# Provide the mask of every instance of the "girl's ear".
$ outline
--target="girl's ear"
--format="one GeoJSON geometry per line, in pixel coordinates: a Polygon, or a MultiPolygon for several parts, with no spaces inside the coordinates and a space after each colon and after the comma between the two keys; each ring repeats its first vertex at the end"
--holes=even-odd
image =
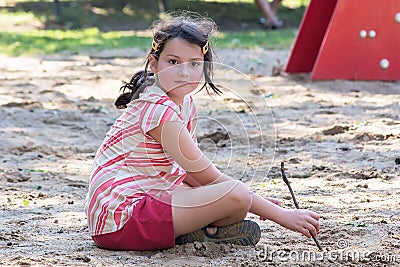
{"type": "Polygon", "coordinates": [[[149,63],[150,69],[153,73],[157,73],[157,61],[154,55],[149,55],[149,63]]]}

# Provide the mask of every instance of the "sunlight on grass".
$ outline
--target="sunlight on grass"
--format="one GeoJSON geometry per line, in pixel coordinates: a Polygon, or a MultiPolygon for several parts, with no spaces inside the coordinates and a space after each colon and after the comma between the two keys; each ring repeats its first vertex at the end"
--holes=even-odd
{"type": "Polygon", "coordinates": [[[294,41],[296,33],[296,31],[292,29],[283,29],[278,31],[264,31],[264,30],[244,32],[220,33],[215,37],[215,43],[217,47],[232,48],[236,48],[240,47],[245,48],[261,48],[273,50],[282,49],[286,49],[290,48],[294,41]]]}
{"type": "Polygon", "coordinates": [[[286,7],[294,9],[294,8],[298,8],[302,6],[308,6],[311,0],[282,0],[282,5],[286,7]]]}
{"type": "MultiPolygon", "coordinates": [[[[0,49],[2,54],[17,56],[23,55],[42,54],[51,54],[66,51],[75,53],[79,52],[96,51],[110,49],[116,49],[137,47],[141,49],[148,49],[150,45],[151,39],[148,35],[142,33],[130,32],[101,32],[96,28],[89,28],[91,29],[62,31],[60,30],[39,30],[27,32],[0,32],[0,49]]],[[[213,42],[216,47],[225,48],[255,48],[259,47],[267,49],[286,49],[291,47],[295,37],[295,32],[292,28],[276,31],[267,31],[231,32],[222,32],[213,37],[213,42]]]]}
{"type": "Polygon", "coordinates": [[[36,17],[36,15],[31,12],[20,12],[10,13],[5,10],[0,10],[0,28],[6,27],[6,25],[13,24],[13,25],[17,25],[32,24],[32,23],[39,24],[41,23],[40,19],[36,17]]]}
{"type": "MultiPolygon", "coordinates": [[[[144,11],[153,9],[147,7],[143,9],[128,5],[119,13],[114,14],[115,8],[86,5],[82,6],[78,5],[78,1],[69,0],[64,1],[62,22],[53,20],[53,6],[46,3],[42,5],[36,5],[36,14],[23,11],[32,9],[19,7],[19,9],[0,9],[0,54],[16,56],[22,55],[51,54],[67,51],[71,53],[87,53],[91,51],[97,51],[111,49],[138,48],[147,50],[150,46],[151,40],[148,31],[143,30],[147,27],[146,23],[154,20],[154,13],[144,11]],[[136,31],[106,31],[113,30],[106,27],[108,22],[113,23],[117,21],[123,25],[129,25],[133,22],[141,24],[136,31]],[[34,30],[45,27],[57,25],[66,29],[77,29],[75,30],[34,30]],[[93,28],[83,28],[94,24],[93,28]],[[106,30],[102,31],[95,27],[106,30]]],[[[227,5],[214,5],[222,8],[216,10],[215,18],[221,20],[223,25],[227,25],[231,22],[236,22],[234,29],[241,29],[242,25],[254,22],[256,30],[221,32],[213,37],[214,46],[221,48],[261,48],[273,50],[290,48],[295,39],[296,29],[290,27],[273,31],[257,29],[257,10],[254,0],[178,0],[176,4],[189,3],[196,3],[195,7],[199,10],[210,10],[210,2],[219,2],[227,5]],[[232,5],[228,3],[245,3],[245,5],[232,5]]],[[[282,5],[290,8],[283,8],[279,14],[284,21],[289,21],[288,25],[296,25],[293,18],[299,20],[305,8],[292,9],[309,3],[310,0],[282,0],[282,5]]],[[[23,1],[3,1],[11,6],[23,1]]],[[[29,0],[28,2],[54,2],[51,0],[29,0]]],[[[174,1],[170,0],[171,6],[174,1]]]]}
{"type": "Polygon", "coordinates": [[[118,48],[125,48],[132,47],[147,48],[150,42],[150,38],[148,37],[132,35],[127,35],[117,32],[102,33],[96,28],[90,28],[92,29],[60,31],[62,30],[40,30],[28,32],[16,32],[10,33],[4,32],[0,32],[0,49],[2,54],[18,56],[22,55],[43,54],[51,54],[64,51],[79,52],[90,50],[100,50],[118,48]]]}

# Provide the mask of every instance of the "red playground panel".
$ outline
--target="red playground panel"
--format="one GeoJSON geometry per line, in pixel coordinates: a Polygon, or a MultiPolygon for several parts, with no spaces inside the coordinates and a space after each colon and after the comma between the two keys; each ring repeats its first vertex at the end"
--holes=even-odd
{"type": "Polygon", "coordinates": [[[400,0],[311,0],[303,18],[298,35],[286,67],[286,73],[302,73],[311,72],[312,79],[319,80],[339,79],[356,80],[400,80],[400,0]]]}

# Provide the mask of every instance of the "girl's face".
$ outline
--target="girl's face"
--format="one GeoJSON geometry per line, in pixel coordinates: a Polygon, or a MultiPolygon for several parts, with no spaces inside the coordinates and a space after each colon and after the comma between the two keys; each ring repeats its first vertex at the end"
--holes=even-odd
{"type": "Polygon", "coordinates": [[[204,58],[200,47],[185,40],[180,38],[173,38],[166,43],[157,61],[153,55],[149,59],[151,71],[156,74],[156,82],[158,86],[162,88],[173,101],[178,105],[182,103],[184,96],[192,92],[197,88],[203,77],[203,62],[204,58]]]}

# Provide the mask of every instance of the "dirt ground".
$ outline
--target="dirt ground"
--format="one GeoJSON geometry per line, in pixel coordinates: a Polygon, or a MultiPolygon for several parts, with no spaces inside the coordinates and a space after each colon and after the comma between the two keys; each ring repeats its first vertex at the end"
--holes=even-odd
{"type": "Polygon", "coordinates": [[[283,228],[269,221],[261,221],[252,215],[247,216],[260,224],[262,235],[260,243],[255,247],[193,243],[162,251],[141,252],[107,251],[94,246],[88,234],[83,205],[93,157],[107,130],[121,112],[112,106],[122,82],[141,67],[143,51],[133,49],[93,53],[89,55],[64,55],[22,58],[0,57],[0,162],[0,266],[395,266],[400,264],[400,82],[311,81],[304,75],[289,76],[285,75],[271,76],[272,67],[286,61],[290,51],[243,50],[217,50],[222,65],[216,67],[215,80],[226,92],[220,97],[210,97],[204,92],[195,95],[200,116],[198,137],[203,151],[226,173],[247,183],[250,188],[262,195],[280,198],[286,208],[294,208],[288,189],[281,179],[280,162],[285,161],[286,171],[301,207],[312,209],[321,215],[321,229],[318,239],[325,251],[319,252],[313,241],[283,228]]]}

